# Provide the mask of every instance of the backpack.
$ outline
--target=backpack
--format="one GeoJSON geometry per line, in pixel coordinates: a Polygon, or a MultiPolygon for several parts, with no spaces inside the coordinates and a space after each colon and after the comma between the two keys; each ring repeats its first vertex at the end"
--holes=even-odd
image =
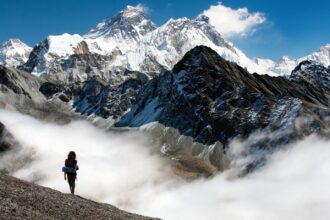
{"type": "Polygon", "coordinates": [[[65,161],[65,165],[66,166],[62,167],[62,172],[64,172],[68,174],[76,174],[77,168],[77,160],[74,160],[73,164],[69,164],[69,160],[67,158],[65,161]]]}

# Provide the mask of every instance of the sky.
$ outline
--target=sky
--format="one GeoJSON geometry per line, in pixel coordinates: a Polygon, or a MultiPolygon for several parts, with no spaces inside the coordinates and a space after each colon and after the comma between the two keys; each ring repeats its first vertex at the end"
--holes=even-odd
{"type": "Polygon", "coordinates": [[[0,16],[0,43],[10,38],[18,38],[29,45],[33,46],[48,36],[66,33],[72,34],[76,33],[81,34],[85,33],[103,19],[111,17],[117,13],[127,5],[143,5],[150,19],[158,25],[162,25],[170,18],[188,17],[193,19],[202,14],[211,16],[210,22],[223,32],[224,37],[250,57],[270,58],[274,60],[280,59],[285,54],[295,59],[306,55],[316,50],[320,47],[330,42],[330,14],[328,10],[330,6],[330,1],[321,0],[307,1],[292,0],[288,1],[280,0],[224,0],[220,1],[206,0],[200,1],[182,0],[66,0],[0,0],[1,11],[0,16]]]}

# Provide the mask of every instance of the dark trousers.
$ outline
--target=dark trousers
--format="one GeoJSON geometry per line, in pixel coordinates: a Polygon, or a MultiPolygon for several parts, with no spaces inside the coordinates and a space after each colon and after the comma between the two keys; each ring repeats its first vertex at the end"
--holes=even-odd
{"type": "Polygon", "coordinates": [[[67,174],[67,177],[70,188],[71,193],[74,194],[75,186],[76,174],[67,174]]]}

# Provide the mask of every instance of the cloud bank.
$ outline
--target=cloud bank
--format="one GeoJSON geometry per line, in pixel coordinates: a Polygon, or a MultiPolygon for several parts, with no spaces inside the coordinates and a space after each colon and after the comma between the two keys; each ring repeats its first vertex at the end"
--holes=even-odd
{"type": "MultiPolygon", "coordinates": [[[[13,175],[68,193],[69,188],[63,178],[61,168],[68,151],[72,149],[77,152],[80,169],[78,175],[77,194],[103,202],[108,202],[127,210],[146,215],[158,217],[169,220],[176,220],[189,219],[193,220],[208,219],[254,220],[259,219],[275,220],[279,219],[288,220],[294,219],[305,220],[327,220],[330,216],[328,209],[330,202],[330,149],[329,141],[323,140],[316,136],[309,137],[302,141],[287,147],[269,157],[269,162],[265,167],[247,176],[239,178],[233,175],[235,167],[212,178],[186,182],[172,175],[168,169],[169,165],[161,157],[154,153],[153,148],[141,134],[131,133],[113,134],[96,128],[85,122],[76,122],[63,126],[41,122],[29,117],[6,111],[0,111],[0,119],[24,146],[20,154],[27,154],[34,161],[17,170],[13,175]]],[[[240,146],[233,144],[232,152],[241,152],[240,146]]],[[[0,157],[0,166],[10,166],[0,157]]]]}
{"type": "Polygon", "coordinates": [[[155,149],[150,146],[147,139],[139,133],[132,132],[128,133],[112,133],[101,130],[84,121],[76,121],[66,125],[59,125],[42,122],[30,117],[13,112],[0,110],[0,120],[22,145],[24,147],[18,152],[10,153],[4,158],[0,158],[0,168],[15,169],[21,161],[32,162],[13,172],[14,176],[68,193],[70,189],[65,181],[61,170],[70,149],[76,151],[79,168],[76,193],[83,196],[103,202],[111,203],[125,209],[134,210],[138,208],[137,204],[142,204],[140,200],[151,200],[155,193],[164,187],[170,187],[172,179],[167,176],[171,174],[165,160],[155,153],[155,149]]]}
{"type": "Polygon", "coordinates": [[[255,27],[265,22],[266,20],[265,16],[259,12],[252,13],[246,8],[241,8],[235,9],[225,6],[221,2],[216,5],[212,5],[209,9],[205,10],[200,16],[205,16],[209,19],[209,23],[215,27],[217,31],[225,37],[228,38],[236,36],[243,37],[255,31],[255,27]]]}

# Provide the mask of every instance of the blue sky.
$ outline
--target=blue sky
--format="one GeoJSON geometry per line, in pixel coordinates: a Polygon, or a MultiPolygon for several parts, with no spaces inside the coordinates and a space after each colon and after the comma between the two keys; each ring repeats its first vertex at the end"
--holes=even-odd
{"type": "MultiPolygon", "coordinates": [[[[32,46],[49,35],[68,33],[84,34],[102,19],[111,17],[127,5],[136,5],[140,3],[149,8],[148,15],[156,24],[161,25],[169,19],[183,17],[194,18],[204,11],[209,9],[211,5],[217,5],[218,1],[205,0],[201,1],[184,0],[109,0],[0,0],[1,11],[0,16],[0,43],[10,38],[18,38],[32,46]]],[[[277,60],[283,55],[288,55],[295,58],[307,55],[321,46],[330,42],[330,15],[328,11],[330,7],[330,1],[322,0],[307,1],[289,0],[222,0],[222,5],[235,9],[246,7],[250,13],[262,13],[265,21],[261,24],[254,27],[255,31],[250,33],[243,37],[239,35],[228,37],[233,43],[250,57],[270,58],[277,60]]]]}

